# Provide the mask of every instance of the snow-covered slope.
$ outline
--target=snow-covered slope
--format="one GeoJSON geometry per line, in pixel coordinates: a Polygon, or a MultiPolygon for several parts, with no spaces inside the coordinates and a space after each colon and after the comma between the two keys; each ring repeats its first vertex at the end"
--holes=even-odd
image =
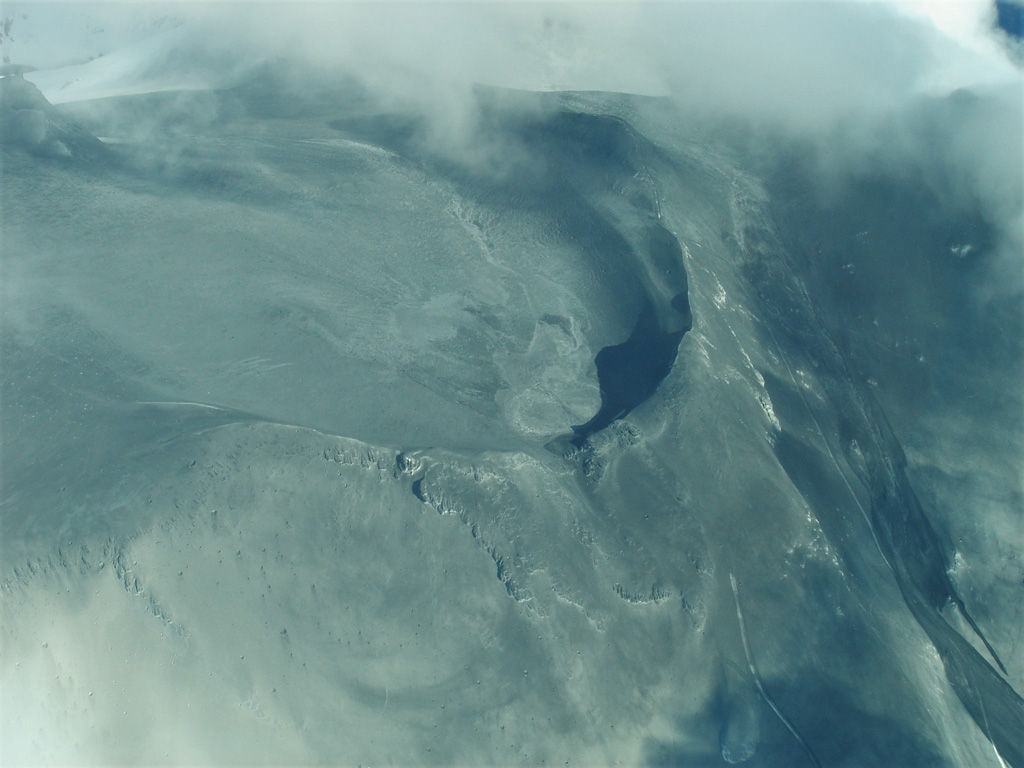
{"type": "Polygon", "coordinates": [[[154,42],[82,64],[59,106],[58,69],[2,80],[5,125],[38,113],[44,132],[3,133],[2,457],[0,755],[4,764],[642,765],[1022,766],[1021,516],[1021,300],[1011,285],[992,290],[1007,218],[963,190],[973,169],[949,160],[995,98],[986,91],[921,101],[913,117],[933,152],[839,171],[813,145],[731,120],[692,116],[669,100],[600,92],[530,93],[476,88],[465,133],[440,136],[436,119],[347,82],[289,68],[206,67],[231,88],[184,82],[179,32],[166,31],[154,42]]]}

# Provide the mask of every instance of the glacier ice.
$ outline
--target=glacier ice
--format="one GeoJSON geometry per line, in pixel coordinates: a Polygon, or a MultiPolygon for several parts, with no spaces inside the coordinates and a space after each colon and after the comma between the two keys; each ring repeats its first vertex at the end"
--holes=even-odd
{"type": "MultiPolygon", "coordinates": [[[[231,89],[125,95],[53,108],[24,80],[3,78],[3,133],[3,566],[2,757],[8,763],[380,764],[949,765],[1024,764],[1020,600],[1021,429],[1019,304],[981,304],[970,294],[992,228],[976,210],[896,171],[875,171],[824,194],[813,169],[784,138],[765,149],[740,127],[683,115],[668,101],[604,93],[512,93],[480,89],[481,152],[461,158],[434,146],[422,121],[344,87],[301,95],[264,73],[231,89]],[[11,103],[16,88],[36,106],[11,103]]],[[[928,104],[922,121],[955,119],[963,103],[928,104]]]]}

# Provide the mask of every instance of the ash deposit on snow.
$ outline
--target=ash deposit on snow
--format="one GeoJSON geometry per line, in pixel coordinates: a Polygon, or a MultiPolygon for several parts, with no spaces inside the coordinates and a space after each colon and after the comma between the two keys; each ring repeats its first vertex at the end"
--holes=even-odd
{"type": "Polygon", "coordinates": [[[875,766],[1024,766],[1024,128],[1020,42],[1014,3],[906,3],[182,4],[7,3],[0,12],[0,222],[2,226],[0,337],[0,760],[4,765],[875,766]]]}

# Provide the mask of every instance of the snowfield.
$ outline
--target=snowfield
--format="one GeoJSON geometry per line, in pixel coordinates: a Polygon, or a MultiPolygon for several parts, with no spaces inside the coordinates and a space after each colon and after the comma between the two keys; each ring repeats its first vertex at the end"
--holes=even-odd
{"type": "MultiPolygon", "coordinates": [[[[96,19],[81,59],[0,78],[2,145],[0,761],[7,765],[321,765],[1024,766],[1024,525],[1021,295],[1005,275],[1014,187],[996,211],[974,185],[968,126],[1013,124],[1015,101],[990,87],[919,99],[892,133],[927,137],[931,149],[844,164],[810,139],[657,97],[598,91],[473,88],[465,122],[447,121],[354,80],[277,59],[231,57],[174,20],[106,28],[96,19]]],[[[12,51],[43,51],[36,31],[12,51]]],[[[577,34],[551,22],[545,34],[577,34]]]]}

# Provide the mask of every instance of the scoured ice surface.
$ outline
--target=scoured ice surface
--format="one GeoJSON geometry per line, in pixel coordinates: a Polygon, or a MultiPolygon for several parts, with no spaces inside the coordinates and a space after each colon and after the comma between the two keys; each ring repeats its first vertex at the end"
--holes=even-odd
{"type": "MultiPolygon", "coordinates": [[[[885,290],[886,255],[952,236],[919,210],[941,201],[909,198],[895,180],[882,213],[854,193],[823,212],[800,208],[801,169],[729,145],[730,134],[683,118],[663,102],[608,94],[480,95],[499,156],[459,163],[424,140],[420,124],[348,92],[289,103],[269,79],[218,92],[139,95],[66,107],[51,129],[57,142],[74,129],[123,140],[60,159],[4,144],[3,762],[57,764],[151,763],[533,765],[1021,765],[1022,753],[1018,527],[1019,402],[1004,392],[1020,366],[1019,337],[994,339],[977,411],[944,387],[970,379],[974,334],[935,336],[929,329],[972,276],[954,257],[904,314],[885,290]],[[830,258],[855,259],[865,284],[844,294],[816,260],[811,222],[838,235],[830,258]],[[896,341],[950,363],[904,391],[888,356],[896,341]],[[962,420],[940,430],[917,406],[919,391],[962,420]],[[999,442],[963,450],[969,425],[998,428],[999,442]],[[183,113],[204,117],[175,131],[148,117],[183,113]],[[890,212],[917,228],[898,243],[890,212]],[[986,491],[964,469],[986,466],[986,491]],[[955,513],[970,500],[977,516],[955,513]]],[[[964,301],[959,318],[977,332],[1015,321],[1013,305],[986,316],[964,301]]],[[[984,246],[984,226],[963,226],[952,246],[984,246]]]]}

